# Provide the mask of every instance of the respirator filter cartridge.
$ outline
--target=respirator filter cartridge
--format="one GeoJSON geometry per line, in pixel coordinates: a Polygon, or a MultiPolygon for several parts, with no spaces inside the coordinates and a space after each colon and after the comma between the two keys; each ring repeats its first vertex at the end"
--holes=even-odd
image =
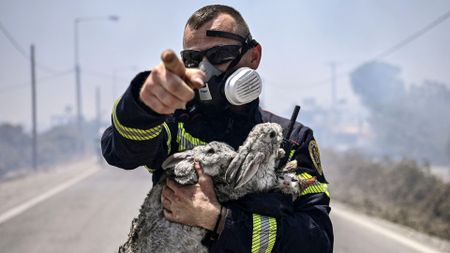
{"type": "Polygon", "coordinates": [[[236,105],[240,105],[249,103],[254,100],[258,98],[262,91],[262,81],[258,73],[254,70],[247,67],[243,67],[238,69],[231,75],[227,79],[224,86],[224,92],[227,99],[231,104],[236,105]]]}

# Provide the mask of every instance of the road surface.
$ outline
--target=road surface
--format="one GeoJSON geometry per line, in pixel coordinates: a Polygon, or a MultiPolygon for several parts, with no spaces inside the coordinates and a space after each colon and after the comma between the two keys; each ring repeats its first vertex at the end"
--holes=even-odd
{"type": "MultiPolygon", "coordinates": [[[[93,162],[85,163],[72,171],[70,177],[54,177],[47,180],[44,175],[40,181],[30,185],[30,182],[21,183],[21,178],[14,182],[0,182],[0,190],[6,193],[13,188],[13,193],[5,197],[0,194],[1,205],[0,210],[0,251],[11,253],[31,253],[35,252],[46,253],[115,252],[120,244],[124,242],[127,237],[132,218],[138,214],[139,207],[151,186],[150,175],[142,168],[132,171],[125,171],[110,167],[100,167],[93,162]]],[[[348,210],[344,207],[336,204],[332,216],[335,232],[335,252],[395,253],[436,252],[426,245],[415,240],[408,239],[402,231],[394,229],[348,210]]]]}

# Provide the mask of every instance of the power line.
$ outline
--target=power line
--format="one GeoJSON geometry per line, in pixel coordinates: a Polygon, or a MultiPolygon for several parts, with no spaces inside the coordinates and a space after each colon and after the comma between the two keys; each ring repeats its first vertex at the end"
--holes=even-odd
{"type": "Polygon", "coordinates": [[[419,30],[392,47],[384,51],[374,58],[373,60],[380,59],[384,58],[399,50],[412,42],[437,26],[449,18],[450,18],[450,10],[448,10],[448,11],[434,20],[426,26],[419,30]]]}
{"type": "MultiPolygon", "coordinates": [[[[27,51],[23,49],[17,41],[12,35],[6,28],[0,20],[0,30],[3,34],[8,40],[11,44],[19,53],[21,55],[28,61],[30,58],[30,56],[27,51]]],[[[51,73],[56,73],[61,72],[50,67],[40,64],[36,63],[36,66],[40,69],[46,72],[51,73]]]]}
{"type": "Polygon", "coordinates": [[[5,36],[16,50],[24,57],[28,60],[29,59],[29,55],[28,54],[20,45],[13,37],[4,26],[0,20],[0,29],[5,36]]]}
{"type": "MultiPolygon", "coordinates": [[[[74,72],[74,68],[71,68],[66,70],[57,72],[47,76],[36,79],[38,80],[36,81],[43,82],[55,79],[59,77],[65,76],[74,72]]],[[[11,92],[22,89],[27,88],[29,84],[28,82],[23,82],[25,83],[20,83],[18,84],[1,87],[0,88],[0,94],[11,92]]],[[[92,70],[88,70],[87,69],[86,74],[107,80],[111,80],[114,76],[115,75],[100,72],[92,70]]],[[[120,79],[125,81],[129,81],[129,79],[121,76],[117,76],[114,78],[120,79]]]]}
{"type": "MultiPolygon", "coordinates": [[[[376,56],[360,63],[360,64],[364,62],[369,62],[385,58],[390,55],[416,40],[424,35],[431,30],[450,18],[450,10],[447,10],[444,14],[435,19],[427,25],[421,29],[415,32],[398,43],[391,47],[383,51],[376,56]]],[[[324,85],[330,83],[331,79],[329,77],[328,79],[314,82],[309,84],[308,86],[315,86],[324,85]]],[[[344,76],[348,76],[351,71],[347,71],[345,72],[341,72],[337,74],[335,78],[338,79],[342,78],[344,76]]]]}
{"type": "MultiPolygon", "coordinates": [[[[26,88],[30,87],[29,86],[29,82],[25,82],[19,84],[6,86],[0,88],[0,94],[2,94],[18,90],[26,88]]],[[[43,82],[55,79],[59,77],[65,76],[70,74],[73,73],[73,68],[71,68],[64,71],[61,71],[57,73],[37,79],[37,81],[42,82],[43,82]]]]}
{"type": "Polygon", "coordinates": [[[110,74],[97,71],[93,70],[85,70],[84,73],[88,74],[86,75],[94,76],[96,77],[105,79],[110,80],[114,78],[119,79],[126,81],[130,81],[129,78],[126,78],[122,76],[114,76],[114,74],[110,74]]]}

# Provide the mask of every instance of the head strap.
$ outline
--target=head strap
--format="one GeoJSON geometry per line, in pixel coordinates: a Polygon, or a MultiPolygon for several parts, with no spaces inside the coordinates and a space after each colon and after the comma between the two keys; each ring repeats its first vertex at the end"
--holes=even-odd
{"type": "Polygon", "coordinates": [[[247,49],[255,47],[258,43],[258,42],[252,38],[251,34],[250,34],[245,38],[239,35],[234,33],[216,30],[206,30],[206,35],[210,37],[219,37],[231,39],[241,42],[242,46],[247,49]]]}
{"type": "Polygon", "coordinates": [[[231,39],[241,42],[242,46],[241,54],[231,62],[227,70],[231,70],[233,68],[238,64],[242,57],[249,49],[253,48],[258,45],[258,42],[252,38],[251,34],[250,34],[245,38],[237,34],[229,32],[217,30],[207,30],[205,35],[212,37],[219,37],[231,39]]]}

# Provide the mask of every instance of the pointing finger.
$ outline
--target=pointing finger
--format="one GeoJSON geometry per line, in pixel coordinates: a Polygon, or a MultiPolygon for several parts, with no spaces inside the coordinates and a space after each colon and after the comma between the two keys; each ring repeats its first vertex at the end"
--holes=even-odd
{"type": "Polygon", "coordinates": [[[184,65],[173,50],[167,49],[161,54],[161,59],[165,65],[166,69],[184,79],[186,70],[184,65]]]}
{"type": "Polygon", "coordinates": [[[195,89],[204,86],[204,82],[205,76],[204,72],[198,69],[186,69],[182,62],[177,56],[173,50],[167,49],[161,54],[161,58],[163,62],[166,69],[182,78],[191,88],[195,89]]]}

